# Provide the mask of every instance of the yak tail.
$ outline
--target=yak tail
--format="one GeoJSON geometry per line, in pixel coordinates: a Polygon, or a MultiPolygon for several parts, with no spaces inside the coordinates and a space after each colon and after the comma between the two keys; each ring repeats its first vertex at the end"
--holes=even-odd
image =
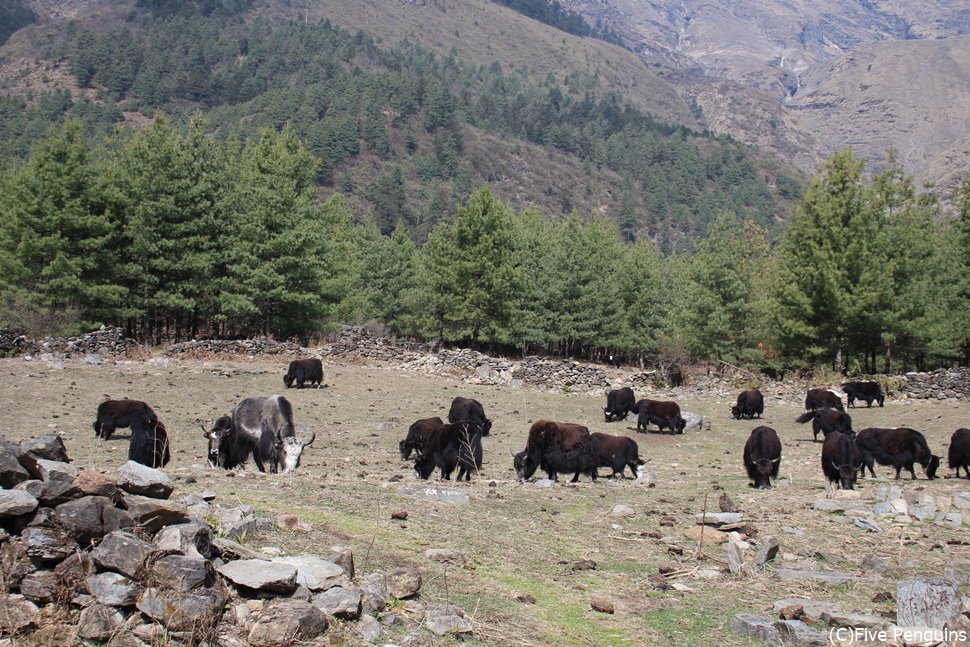
{"type": "Polygon", "coordinates": [[[805,423],[813,419],[816,415],[815,411],[807,411],[797,418],[796,419],[796,423],[805,423]]]}

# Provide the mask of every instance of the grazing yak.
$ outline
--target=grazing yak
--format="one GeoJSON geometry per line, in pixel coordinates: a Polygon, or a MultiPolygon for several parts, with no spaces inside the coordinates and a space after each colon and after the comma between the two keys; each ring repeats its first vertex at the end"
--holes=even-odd
{"type": "Polygon", "coordinates": [[[152,428],[159,424],[157,416],[148,404],[141,401],[127,400],[108,400],[101,403],[98,407],[95,421],[93,425],[97,437],[108,440],[116,428],[123,428],[141,425],[146,428],[152,428]]]}
{"type": "Polygon", "coordinates": [[[636,401],[634,391],[629,387],[622,387],[622,388],[608,391],[607,396],[607,406],[603,409],[605,417],[605,422],[609,422],[625,420],[630,412],[636,413],[636,401]]]}
{"type": "Polygon", "coordinates": [[[742,392],[738,395],[736,404],[731,408],[731,412],[734,419],[740,419],[744,417],[752,419],[756,414],[759,418],[764,411],[764,399],[762,393],[757,389],[749,389],[742,392]]]}
{"type": "Polygon", "coordinates": [[[402,460],[408,460],[413,451],[417,454],[421,454],[429,436],[436,428],[445,424],[443,420],[439,417],[434,417],[416,420],[409,428],[408,433],[405,439],[400,441],[399,446],[402,460]]]}
{"type": "Polygon", "coordinates": [[[219,468],[230,469],[242,464],[252,455],[258,470],[276,473],[281,466],[284,473],[297,469],[304,449],[315,441],[315,432],[307,442],[297,440],[291,405],[283,396],[276,395],[268,397],[259,396],[244,399],[233,410],[229,429],[224,428],[224,418],[220,418],[215,428],[208,433],[210,457],[216,455],[219,468]]]}
{"type": "Polygon", "coordinates": [[[539,467],[546,472],[549,479],[556,480],[559,473],[575,473],[572,482],[577,482],[581,474],[588,474],[594,482],[597,477],[597,463],[587,427],[573,423],[563,423],[547,420],[537,420],[530,429],[525,450],[513,455],[513,463],[518,479],[523,481],[532,477],[539,467]]]}
{"type": "Polygon", "coordinates": [[[928,480],[936,478],[936,472],[940,464],[940,458],[932,454],[923,434],[910,428],[867,428],[858,433],[855,441],[860,453],[862,463],[860,476],[864,476],[866,466],[874,478],[874,463],[895,467],[896,471],[895,479],[899,481],[901,469],[905,469],[911,473],[911,478],[915,481],[914,463],[919,463],[924,469],[928,480]]]}
{"type": "Polygon", "coordinates": [[[481,435],[474,432],[472,423],[464,421],[453,423],[443,424],[432,430],[425,443],[423,451],[415,459],[415,469],[419,478],[428,479],[435,469],[440,469],[442,479],[448,480],[457,466],[459,470],[457,480],[470,480],[471,472],[479,470],[480,464],[481,435]],[[474,450],[475,438],[478,438],[478,455],[474,450]]]}
{"type": "Polygon", "coordinates": [[[287,371],[283,378],[283,381],[286,388],[290,388],[295,382],[298,389],[302,389],[305,383],[310,384],[316,384],[317,389],[321,387],[323,380],[323,369],[322,360],[313,358],[311,359],[301,359],[295,360],[290,363],[287,371]]]}
{"type": "Polygon", "coordinates": [[[619,368],[622,366],[622,359],[617,355],[613,355],[611,354],[607,356],[607,364],[612,367],[619,368]]]}
{"type": "Polygon", "coordinates": [[[846,490],[852,490],[857,479],[857,474],[863,463],[862,458],[854,440],[851,436],[837,432],[833,432],[825,438],[822,449],[821,460],[822,471],[831,485],[846,490]]]}
{"type": "Polygon", "coordinates": [[[639,456],[637,443],[632,439],[625,436],[617,436],[601,433],[592,433],[590,439],[598,468],[605,467],[612,469],[611,479],[618,474],[623,475],[626,467],[630,468],[634,479],[639,478],[639,466],[646,463],[639,456]]]}
{"type": "Polygon", "coordinates": [[[950,469],[956,470],[956,478],[960,477],[959,471],[962,466],[968,479],[970,479],[970,429],[964,428],[960,428],[954,432],[951,438],[948,454],[948,464],[950,469]]]}
{"type": "Polygon", "coordinates": [[[805,402],[805,409],[809,410],[813,410],[824,408],[833,408],[844,412],[844,407],[841,398],[833,392],[826,389],[816,388],[808,389],[805,402]]]}
{"type": "Polygon", "coordinates": [[[472,399],[459,396],[452,401],[448,416],[449,423],[456,423],[462,421],[468,421],[474,427],[478,427],[481,436],[488,436],[492,425],[492,421],[486,417],[483,407],[479,401],[472,399]]]}
{"type": "Polygon", "coordinates": [[[154,468],[164,467],[171,459],[167,430],[161,421],[156,421],[155,425],[148,425],[139,420],[135,420],[131,426],[131,435],[129,445],[128,459],[135,462],[154,468]]]}
{"type": "Polygon", "coordinates": [[[686,421],[682,418],[679,405],[671,401],[659,401],[643,399],[636,404],[636,409],[638,413],[637,432],[648,432],[648,426],[652,423],[658,425],[658,432],[662,433],[665,427],[670,429],[672,434],[682,434],[686,426],[686,421]]]}
{"type": "MultiPolygon", "coordinates": [[[[204,424],[202,427],[204,435],[208,442],[207,456],[209,464],[213,467],[226,467],[226,463],[234,461],[230,456],[232,450],[230,443],[229,433],[233,428],[232,418],[228,416],[222,416],[215,421],[212,429],[205,429],[204,424]]],[[[245,456],[241,460],[235,461],[232,467],[245,461],[245,456]]]]}
{"type": "Polygon", "coordinates": [[[744,447],[743,454],[743,463],[752,482],[749,486],[760,489],[769,489],[771,485],[770,478],[777,478],[779,472],[782,448],[781,443],[775,430],[766,426],[759,426],[752,431],[744,447]]]}
{"type": "Polygon", "coordinates": [[[827,437],[831,433],[837,431],[854,437],[854,432],[851,423],[851,417],[847,414],[841,411],[834,409],[825,408],[807,412],[796,418],[796,423],[804,423],[809,420],[813,420],[813,438],[818,443],[818,435],[821,430],[823,437],[827,437]]]}
{"type": "Polygon", "coordinates": [[[867,408],[871,408],[872,402],[876,401],[880,407],[884,407],[884,395],[878,382],[871,381],[855,381],[841,384],[842,391],[846,393],[848,406],[855,407],[855,400],[857,399],[866,401],[867,408]]]}

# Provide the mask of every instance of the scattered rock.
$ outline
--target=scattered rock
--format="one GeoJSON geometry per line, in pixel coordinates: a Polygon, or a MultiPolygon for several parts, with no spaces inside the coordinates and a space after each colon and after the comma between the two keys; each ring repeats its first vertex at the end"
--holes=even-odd
{"type": "Polygon", "coordinates": [[[416,569],[408,567],[401,567],[389,571],[386,575],[385,584],[390,595],[398,599],[407,599],[417,594],[422,584],[421,574],[416,569]]]}
{"type": "Polygon", "coordinates": [[[0,487],[7,489],[11,489],[19,483],[30,479],[30,474],[20,463],[18,459],[19,449],[15,451],[8,450],[6,447],[0,446],[0,487]]]}
{"type": "Polygon", "coordinates": [[[696,513],[696,523],[719,526],[726,524],[740,523],[743,518],[743,513],[729,513],[723,512],[719,513],[711,512],[705,513],[696,513]]]}
{"type": "Polygon", "coordinates": [[[721,494],[718,500],[720,511],[726,513],[735,513],[740,511],[735,502],[734,502],[726,492],[721,494]]]}
{"type": "Polygon", "coordinates": [[[693,526],[684,533],[687,537],[699,542],[702,541],[706,544],[717,545],[722,544],[728,540],[728,534],[714,528],[701,525],[702,526],[693,526]]]}
{"type": "Polygon", "coordinates": [[[135,525],[134,520],[130,514],[115,507],[109,498],[97,496],[86,496],[60,505],[55,508],[52,517],[55,523],[66,529],[79,544],[84,546],[96,539],[100,539],[105,535],[110,532],[135,525]]]}
{"type": "Polygon", "coordinates": [[[529,594],[521,593],[513,593],[513,599],[524,604],[535,605],[536,601],[535,597],[529,594]]]}
{"type": "Polygon", "coordinates": [[[424,624],[434,634],[440,636],[448,634],[461,634],[472,633],[473,628],[470,622],[465,618],[462,610],[456,607],[450,606],[444,607],[436,607],[429,609],[425,616],[424,624]]]}
{"type": "Polygon", "coordinates": [[[883,629],[888,627],[889,623],[886,619],[879,616],[864,614],[850,613],[834,611],[824,611],[819,618],[831,626],[883,629]]]}
{"type": "Polygon", "coordinates": [[[796,620],[801,619],[806,616],[803,604],[795,604],[783,607],[778,611],[780,619],[789,620],[796,620]]]}
{"type": "Polygon", "coordinates": [[[44,481],[61,480],[70,483],[79,475],[79,469],[70,463],[43,459],[38,459],[31,464],[28,464],[28,470],[34,478],[44,481]]]}
{"type": "Polygon", "coordinates": [[[372,616],[368,615],[362,615],[359,620],[357,626],[358,635],[364,643],[371,643],[375,641],[381,636],[382,630],[380,622],[372,616]]]}
{"type": "Polygon", "coordinates": [[[47,507],[55,507],[61,504],[79,497],[81,493],[79,489],[74,486],[73,482],[57,479],[49,481],[43,481],[31,479],[17,484],[16,489],[28,492],[38,500],[40,506],[47,507]]]}
{"type": "Polygon", "coordinates": [[[743,574],[745,570],[744,557],[745,546],[741,542],[729,540],[724,546],[724,551],[728,566],[729,572],[734,575],[738,575],[743,574]]]}
{"type": "Polygon", "coordinates": [[[391,513],[391,520],[398,520],[405,521],[408,517],[408,511],[399,511],[391,513]]]}
{"type": "Polygon", "coordinates": [[[592,610],[602,613],[613,614],[615,610],[613,601],[611,598],[604,596],[592,596],[590,599],[590,605],[592,610]]]}
{"type": "Polygon", "coordinates": [[[19,585],[20,593],[33,602],[41,604],[46,604],[52,600],[58,592],[59,585],[57,577],[53,571],[44,570],[31,573],[23,577],[19,585]]]}
{"type": "Polygon", "coordinates": [[[758,555],[755,562],[756,568],[763,568],[770,561],[774,560],[778,553],[780,548],[780,544],[777,538],[772,536],[767,536],[761,543],[758,555]]]}
{"type": "Polygon", "coordinates": [[[58,528],[36,527],[26,528],[20,535],[28,556],[39,562],[60,562],[78,550],[78,543],[64,531],[58,528]]]}
{"type": "Polygon", "coordinates": [[[67,463],[71,462],[62,438],[56,434],[47,434],[23,442],[21,445],[21,452],[28,458],[47,460],[56,462],[67,463]]]}
{"type": "Polygon", "coordinates": [[[637,515],[633,508],[623,504],[618,504],[611,510],[611,516],[617,518],[627,517],[631,517],[637,515]]]}
{"type": "Polygon", "coordinates": [[[924,577],[897,583],[896,597],[897,603],[897,625],[906,627],[923,626],[940,629],[948,619],[963,611],[963,606],[956,588],[951,582],[939,577],[928,578],[924,577]]]}
{"type": "Polygon", "coordinates": [[[331,546],[329,555],[327,560],[343,568],[346,575],[350,578],[355,578],[355,569],[353,552],[350,548],[342,546],[331,546]]]}
{"type": "Polygon", "coordinates": [[[461,567],[466,564],[467,559],[462,553],[448,549],[429,549],[425,551],[425,557],[432,561],[440,563],[446,563],[461,567]]]}
{"type": "Polygon", "coordinates": [[[156,549],[161,552],[174,553],[200,558],[211,559],[216,556],[217,552],[213,545],[213,538],[211,529],[208,525],[196,522],[189,522],[163,527],[155,536],[153,542],[156,549]]]}
{"type": "Polygon", "coordinates": [[[961,586],[970,584],[970,559],[962,558],[957,558],[948,562],[944,568],[944,577],[957,586],[961,586]]]}
{"type": "Polygon", "coordinates": [[[100,603],[111,606],[133,606],[144,588],[138,582],[117,573],[105,572],[90,576],[86,580],[88,591],[100,603]]]}
{"type": "Polygon", "coordinates": [[[879,575],[885,575],[889,570],[889,564],[887,560],[873,555],[867,555],[863,560],[861,565],[864,570],[879,575]]]}
{"type": "Polygon", "coordinates": [[[807,570],[788,568],[779,568],[775,571],[779,578],[783,581],[799,580],[803,579],[813,581],[831,586],[838,586],[853,583],[863,583],[872,584],[878,582],[878,577],[872,576],[857,576],[845,573],[832,571],[807,570]]]}
{"type": "Polygon", "coordinates": [[[206,627],[213,626],[220,619],[227,596],[222,588],[197,589],[189,593],[149,587],[138,598],[137,607],[143,614],[159,622],[172,631],[201,630],[206,627]]]}
{"type": "Polygon", "coordinates": [[[0,594],[0,632],[7,633],[14,633],[22,631],[32,626],[37,618],[39,610],[35,604],[26,599],[22,595],[10,594],[0,594]]]}
{"type": "Polygon", "coordinates": [[[468,495],[463,492],[457,490],[432,486],[413,485],[409,484],[400,487],[396,490],[399,495],[422,500],[435,501],[443,503],[461,504],[467,504],[469,500],[468,495]]]}
{"type": "Polygon", "coordinates": [[[155,533],[167,526],[180,523],[187,520],[188,514],[186,506],[180,502],[130,494],[124,497],[124,502],[132,518],[138,526],[145,528],[148,532],[155,533]]]}
{"type": "Polygon", "coordinates": [[[211,586],[214,582],[214,570],[211,562],[200,556],[194,556],[174,554],[164,556],[152,565],[152,574],[156,581],[165,583],[167,587],[177,591],[188,591],[201,587],[211,586]]]}

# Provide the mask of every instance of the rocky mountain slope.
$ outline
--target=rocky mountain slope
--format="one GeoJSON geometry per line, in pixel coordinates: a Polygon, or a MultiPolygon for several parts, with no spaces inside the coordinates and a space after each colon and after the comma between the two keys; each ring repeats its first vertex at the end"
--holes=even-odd
{"type": "Polygon", "coordinates": [[[916,3],[899,0],[869,0],[851,3],[827,0],[817,2],[753,0],[727,3],[709,3],[696,0],[669,2],[634,0],[568,0],[567,7],[611,26],[648,59],[675,61],[703,76],[691,78],[684,91],[696,98],[708,127],[781,152],[804,167],[846,145],[878,166],[892,145],[916,180],[951,187],[970,164],[966,104],[970,78],[967,55],[970,6],[937,0],[916,3]]]}

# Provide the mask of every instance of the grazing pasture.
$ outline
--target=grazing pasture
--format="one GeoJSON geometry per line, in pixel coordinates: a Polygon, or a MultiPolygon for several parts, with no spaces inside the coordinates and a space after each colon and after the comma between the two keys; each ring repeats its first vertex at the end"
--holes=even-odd
{"type": "MultiPolygon", "coordinates": [[[[253,547],[276,546],[290,552],[324,552],[333,544],[351,546],[360,572],[410,563],[424,572],[423,597],[461,606],[477,628],[472,644],[507,645],[756,645],[754,639],[731,632],[729,622],[737,612],[769,613],[774,599],[799,596],[842,603],[846,609],[876,613],[893,611],[893,602],[870,602],[876,593],[895,590],[895,581],[919,575],[941,575],[944,563],[955,557],[970,557],[968,530],[915,521],[905,526],[880,517],[881,533],[858,528],[848,516],[813,510],[813,503],[827,491],[820,467],[820,448],[808,427],[793,422],[804,409],[804,390],[790,389],[783,399],[771,385],[761,386],[767,404],[761,420],[733,420],[730,411],[738,390],[694,398],[677,392],[643,394],[672,401],[710,421],[710,430],[688,430],[682,435],[635,432],[635,420],[609,424],[603,421],[603,390],[582,394],[463,384],[460,378],[403,371],[392,367],[326,362],[327,388],[286,391],[297,427],[316,432],[316,442],[305,450],[299,471],[289,474],[263,474],[252,465],[229,472],[208,466],[206,441],[201,432],[247,396],[281,394],[285,361],[217,362],[142,362],[97,366],[70,362],[61,370],[39,361],[0,359],[0,435],[18,441],[52,431],[62,434],[74,462],[112,473],[127,460],[128,431],[121,429],[106,442],[94,439],[90,427],[99,403],[108,398],[144,400],[166,423],[173,455],[166,469],[178,486],[174,496],[211,489],[222,506],[249,504],[268,519],[283,511],[297,514],[311,529],[299,531],[267,530],[242,540],[253,547]],[[517,482],[509,453],[522,451],[530,425],[541,418],[584,424],[589,430],[634,438],[654,485],[628,479],[612,481],[604,468],[598,481],[569,484],[567,477],[552,487],[517,482]],[[492,422],[491,434],[483,439],[484,468],[467,483],[417,480],[411,461],[401,461],[399,444],[415,419],[447,415],[451,401],[458,395],[480,400],[492,422]],[[778,560],[758,575],[739,577],[722,572],[715,580],[696,577],[697,567],[725,570],[722,548],[684,536],[705,506],[714,513],[724,492],[737,503],[759,539],[775,535],[782,545],[778,560]],[[780,471],[770,490],[753,490],[742,462],[742,450],[751,430],[762,424],[776,429],[783,446],[780,471]],[[795,565],[860,574],[866,555],[884,558],[889,565],[879,584],[828,587],[801,581],[782,582],[773,573],[777,565],[795,565]],[[405,484],[456,488],[471,497],[466,506],[404,498],[396,490],[405,484]],[[432,562],[423,557],[429,547],[461,551],[470,561],[466,569],[432,562]],[[589,600],[602,595],[614,602],[614,615],[591,610],[589,600]],[[615,517],[610,513],[620,504],[633,508],[634,516],[615,517]],[[408,511],[406,521],[390,518],[398,511],[408,511]],[[674,577],[662,578],[658,569],[672,569],[674,577]]],[[[855,427],[911,427],[924,433],[934,454],[946,457],[948,440],[957,428],[970,426],[970,403],[897,400],[889,397],[884,408],[857,408],[852,412],[855,427]]],[[[947,495],[970,490],[970,481],[955,479],[943,465],[935,481],[902,479],[903,490],[947,495]]],[[[878,479],[862,478],[855,487],[868,499],[879,485],[893,485],[893,470],[882,467],[878,479]]],[[[338,623],[327,635],[334,644],[355,644],[355,638],[338,623]]],[[[401,640],[407,629],[385,629],[386,643],[401,640]]],[[[447,637],[434,644],[459,644],[447,637]]]]}

